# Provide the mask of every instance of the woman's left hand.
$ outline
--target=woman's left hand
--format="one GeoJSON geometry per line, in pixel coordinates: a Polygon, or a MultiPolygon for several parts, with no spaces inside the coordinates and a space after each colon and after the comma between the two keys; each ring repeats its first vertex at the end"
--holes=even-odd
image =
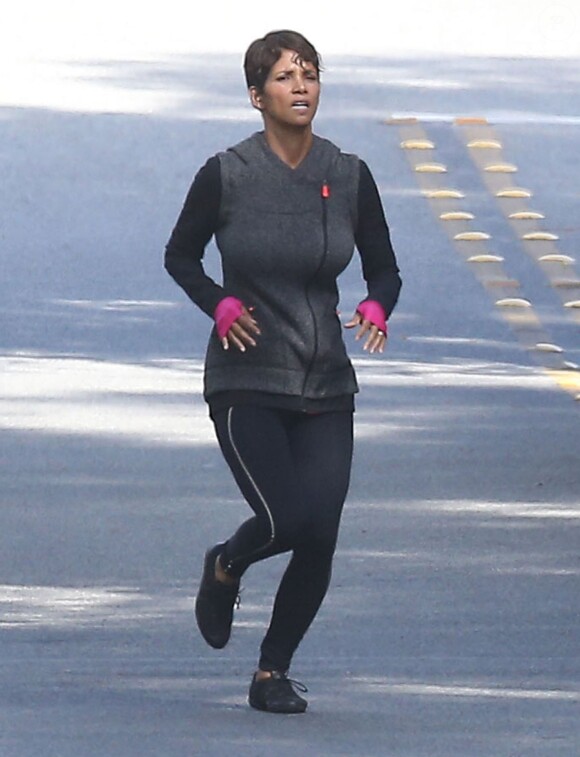
{"type": "Polygon", "coordinates": [[[356,341],[367,335],[363,350],[373,353],[378,352],[383,353],[386,340],[386,334],[368,320],[364,318],[358,311],[354,315],[348,323],[344,324],[344,328],[354,328],[359,327],[355,337],[356,341]]]}

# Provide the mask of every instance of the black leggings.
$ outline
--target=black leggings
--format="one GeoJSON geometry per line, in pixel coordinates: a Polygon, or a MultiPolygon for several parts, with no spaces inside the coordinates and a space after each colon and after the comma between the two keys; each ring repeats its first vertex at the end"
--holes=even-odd
{"type": "Polygon", "coordinates": [[[352,413],[348,411],[312,414],[247,405],[239,405],[214,413],[214,424],[221,449],[240,489],[255,515],[243,523],[227,542],[220,560],[228,574],[239,578],[251,564],[286,551],[293,553],[277,592],[270,624],[262,644],[259,664],[261,669],[287,671],[293,654],[314,618],[327,591],[341,514],[349,483],[353,447],[352,413]]]}

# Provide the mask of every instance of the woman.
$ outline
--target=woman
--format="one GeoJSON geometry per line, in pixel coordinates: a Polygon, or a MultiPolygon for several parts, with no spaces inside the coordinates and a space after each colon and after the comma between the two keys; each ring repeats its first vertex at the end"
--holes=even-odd
{"type": "Polygon", "coordinates": [[[262,115],[264,129],[208,161],[195,178],[166,249],[165,268],[194,302],[215,321],[206,356],[204,391],[220,447],[240,489],[254,513],[228,540],[207,550],[195,608],[199,630],[208,644],[219,649],[228,643],[241,576],[251,564],[288,550],[292,555],[277,592],[272,615],[249,691],[250,706],[272,712],[304,712],[308,703],[295,689],[306,690],[287,677],[292,656],[313,620],[327,591],[341,514],[348,487],[352,456],[353,395],[358,391],[355,375],[346,353],[337,312],[338,295],[336,279],[349,262],[357,245],[368,293],[348,323],[369,353],[382,352],[386,341],[386,320],[396,304],[401,283],[377,188],[367,166],[357,156],[343,154],[333,143],[314,135],[312,125],[320,95],[320,57],[312,45],[299,33],[279,30],[253,42],[245,56],[244,67],[251,103],[262,115]],[[202,264],[204,249],[214,234],[222,259],[223,285],[206,276],[202,264]]]}

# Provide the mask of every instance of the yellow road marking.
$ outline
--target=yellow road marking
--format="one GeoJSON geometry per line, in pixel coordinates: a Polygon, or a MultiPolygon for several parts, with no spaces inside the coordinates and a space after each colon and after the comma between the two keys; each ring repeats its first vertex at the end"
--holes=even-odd
{"type": "MultiPolygon", "coordinates": [[[[540,362],[541,366],[556,382],[558,386],[580,399],[580,373],[562,359],[563,350],[549,339],[531,303],[524,296],[518,296],[520,285],[518,281],[507,276],[503,267],[504,259],[487,251],[483,245],[491,238],[487,232],[469,230],[469,222],[476,219],[473,213],[458,209],[457,202],[466,197],[459,189],[441,185],[441,180],[449,175],[446,165],[432,161],[427,163],[419,161],[419,154],[429,149],[435,158],[437,151],[435,142],[428,137],[423,126],[416,117],[388,119],[387,123],[398,127],[402,138],[400,145],[404,150],[422,191],[455,246],[468,263],[478,263],[472,268],[481,284],[492,294],[498,311],[514,331],[520,342],[540,362]],[[497,299],[498,290],[503,290],[504,296],[497,299]]],[[[507,175],[517,173],[517,166],[501,161],[502,142],[494,136],[486,118],[456,118],[455,123],[465,131],[472,159],[480,169],[490,193],[497,197],[508,220],[521,232],[521,224],[536,222],[544,218],[542,214],[527,208],[523,202],[533,196],[530,190],[505,183],[507,175]],[[494,151],[494,158],[501,158],[490,163],[486,156],[488,151],[494,151]]],[[[522,244],[536,247],[534,256],[545,268],[558,270],[562,266],[572,266],[574,259],[547,248],[558,238],[535,228],[525,233],[543,236],[522,240],[522,244]]],[[[569,309],[580,314],[580,300],[570,300],[564,304],[569,309]]],[[[575,284],[573,278],[564,281],[575,284]]]]}
{"type": "MultiPolygon", "coordinates": [[[[544,215],[527,207],[525,201],[532,196],[531,191],[515,186],[506,185],[507,173],[513,173],[518,169],[516,165],[503,161],[501,153],[501,141],[498,137],[495,130],[486,119],[459,119],[455,121],[467,147],[472,161],[479,170],[483,181],[490,191],[498,200],[500,209],[520,239],[526,252],[539,264],[554,290],[566,299],[565,290],[580,287],[580,279],[573,268],[574,259],[560,254],[555,245],[559,238],[556,234],[538,227],[538,222],[545,219],[544,215]],[[566,277],[561,276],[563,266],[566,266],[566,277]],[[488,160],[491,152],[493,161],[488,160]],[[481,146],[487,144],[488,150],[481,146]]],[[[580,313],[566,305],[573,316],[578,319],[580,313]]]]}
{"type": "Polygon", "coordinates": [[[580,373],[572,370],[568,371],[560,370],[548,370],[547,373],[562,389],[574,395],[575,400],[580,401],[580,373]]]}

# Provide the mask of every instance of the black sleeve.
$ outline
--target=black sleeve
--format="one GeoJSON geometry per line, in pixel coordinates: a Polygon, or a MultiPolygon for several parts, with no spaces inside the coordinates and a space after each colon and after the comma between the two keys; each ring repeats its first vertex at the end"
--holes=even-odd
{"type": "Polygon", "coordinates": [[[205,249],[217,228],[221,196],[221,177],[219,159],[214,155],[198,172],[189,191],[182,209],[165,250],[165,267],[168,272],[195,304],[212,318],[218,302],[226,295],[223,288],[205,274],[202,263],[205,249]]]}
{"type": "Polygon", "coordinates": [[[378,301],[383,307],[388,318],[397,303],[401,284],[397,263],[377,186],[371,173],[365,162],[361,160],[358,199],[358,221],[355,233],[355,242],[361,257],[363,276],[367,284],[368,299],[378,301]]]}

